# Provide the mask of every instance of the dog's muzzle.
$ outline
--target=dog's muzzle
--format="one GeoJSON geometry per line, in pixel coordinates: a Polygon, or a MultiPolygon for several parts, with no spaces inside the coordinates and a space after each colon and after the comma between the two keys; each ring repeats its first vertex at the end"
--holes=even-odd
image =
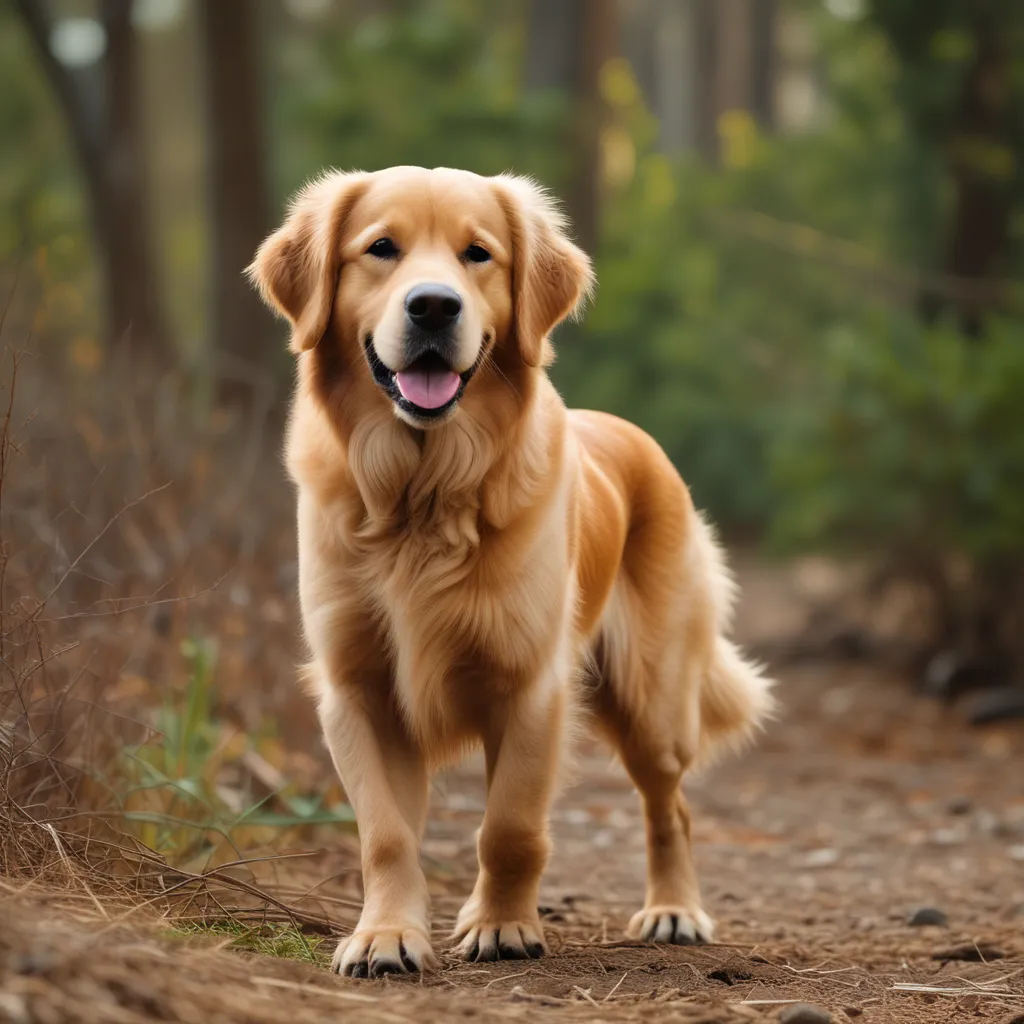
{"type": "Polygon", "coordinates": [[[456,350],[455,329],[462,311],[462,299],[454,289],[440,283],[427,283],[413,287],[405,298],[406,330],[404,349],[405,365],[401,370],[391,370],[377,355],[371,335],[366,341],[367,356],[375,381],[403,411],[419,419],[428,420],[441,417],[456,404],[479,362],[461,374],[454,369],[456,350]]]}

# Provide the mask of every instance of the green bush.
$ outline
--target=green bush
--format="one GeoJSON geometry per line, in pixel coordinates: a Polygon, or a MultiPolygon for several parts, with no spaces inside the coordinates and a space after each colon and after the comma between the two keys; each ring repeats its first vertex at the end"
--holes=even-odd
{"type": "Polygon", "coordinates": [[[853,551],[878,551],[906,565],[919,565],[956,555],[979,567],[1024,559],[1024,353],[1019,324],[995,322],[985,340],[974,340],[944,326],[926,330],[908,318],[892,317],[881,323],[835,328],[826,339],[821,387],[791,418],[773,448],[773,479],[779,491],[790,496],[775,524],[777,540],[790,546],[828,546],[853,551]]]}

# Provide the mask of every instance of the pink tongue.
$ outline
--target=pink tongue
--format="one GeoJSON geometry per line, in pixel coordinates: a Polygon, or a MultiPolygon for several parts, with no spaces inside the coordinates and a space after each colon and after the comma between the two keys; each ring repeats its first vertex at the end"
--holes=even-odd
{"type": "Polygon", "coordinates": [[[421,408],[434,409],[443,406],[452,399],[458,390],[460,383],[460,376],[452,370],[430,369],[409,369],[395,374],[399,389],[406,400],[421,408]]]}

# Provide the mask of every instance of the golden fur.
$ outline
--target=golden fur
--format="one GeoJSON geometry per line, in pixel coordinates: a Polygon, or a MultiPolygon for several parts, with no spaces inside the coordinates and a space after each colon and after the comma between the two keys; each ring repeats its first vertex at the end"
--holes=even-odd
{"type": "Polygon", "coordinates": [[[299,376],[287,444],[287,464],[297,485],[301,608],[312,659],[309,669],[326,740],[359,822],[366,899],[358,928],[337,949],[334,968],[357,977],[432,966],[428,897],[417,851],[426,816],[429,771],[482,743],[487,762],[487,806],[478,840],[480,877],[455,926],[461,949],[471,959],[535,956],[545,951],[536,898],[549,847],[547,818],[571,715],[581,707],[615,746],[644,801],[649,854],[647,898],[629,934],[680,943],[710,940],[712,925],[701,906],[690,850],[688,811],[679,785],[685,770],[723,745],[746,738],[770,710],[769,684],[726,638],[733,589],[710,530],[694,510],[686,487],[658,445],[635,426],[601,413],[568,411],[549,381],[550,331],[577,308],[593,285],[589,259],[566,238],[562,219],[544,193],[526,179],[405,167],[372,174],[328,173],[299,193],[282,228],[262,244],[250,272],[268,303],[290,320],[299,376]],[[480,365],[451,415],[430,427],[408,419],[373,380],[363,348],[371,340],[390,367],[399,357],[403,296],[422,280],[454,287],[463,300],[456,369],[480,365]],[[402,258],[384,262],[365,251],[382,232],[399,243],[402,258]],[[459,257],[474,242],[485,244],[493,259],[480,265],[459,257]]]}

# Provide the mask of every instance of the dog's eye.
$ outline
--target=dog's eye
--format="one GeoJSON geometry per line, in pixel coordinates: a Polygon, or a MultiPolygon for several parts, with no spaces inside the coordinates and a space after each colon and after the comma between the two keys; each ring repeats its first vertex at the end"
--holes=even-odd
{"type": "Polygon", "coordinates": [[[365,252],[380,259],[388,260],[397,258],[400,254],[398,248],[392,240],[388,237],[382,237],[373,242],[365,252]]]}
{"type": "Polygon", "coordinates": [[[463,259],[469,262],[478,263],[483,263],[491,260],[491,255],[489,251],[479,244],[472,244],[463,252],[463,259]]]}

